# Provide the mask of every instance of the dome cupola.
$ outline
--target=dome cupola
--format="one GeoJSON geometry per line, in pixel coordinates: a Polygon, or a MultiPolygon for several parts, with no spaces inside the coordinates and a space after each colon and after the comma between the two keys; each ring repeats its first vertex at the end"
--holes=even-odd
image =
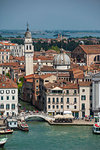
{"type": "Polygon", "coordinates": [[[64,69],[69,69],[70,67],[70,57],[66,54],[62,48],[61,47],[60,53],[61,54],[59,54],[54,57],[53,64],[54,68],[61,70],[64,69]]]}

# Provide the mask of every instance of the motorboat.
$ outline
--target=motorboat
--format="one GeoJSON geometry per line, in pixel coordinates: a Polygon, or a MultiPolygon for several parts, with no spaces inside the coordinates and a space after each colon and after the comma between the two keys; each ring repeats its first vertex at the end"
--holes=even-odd
{"type": "Polygon", "coordinates": [[[20,122],[18,126],[19,129],[23,131],[29,131],[29,126],[24,122],[20,122]]]}
{"type": "Polygon", "coordinates": [[[2,129],[4,130],[0,130],[0,134],[12,134],[13,132],[13,130],[11,129],[2,129]]]}
{"type": "Polygon", "coordinates": [[[5,143],[6,143],[8,138],[0,138],[0,147],[3,147],[5,143]]]}
{"type": "Polygon", "coordinates": [[[93,126],[93,133],[98,134],[100,134],[100,113],[98,113],[98,116],[95,116],[95,122],[93,126]]]}

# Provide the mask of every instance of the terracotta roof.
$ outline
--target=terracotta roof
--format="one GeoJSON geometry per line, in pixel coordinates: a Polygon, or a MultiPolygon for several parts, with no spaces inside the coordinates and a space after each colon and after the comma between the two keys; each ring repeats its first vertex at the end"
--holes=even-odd
{"type": "Polygon", "coordinates": [[[8,78],[3,76],[3,77],[0,78],[0,87],[1,89],[8,88],[18,88],[17,84],[12,80],[8,78]]]}
{"type": "Polygon", "coordinates": [[[92,82],[79,82],[79,86],[86,86],[86,87],[91,85],[92,82]]]}
{"type": "Polygon", "coordinates": [[[38,78],[39,78],[41,77],[37,74],[32,74],[30,75],[24,76],[25,79],[38,78]]]}
{"type": "Polygon", "coordinates": [[[70,76],[69,72],[67,73],[58,73],[58,77],[69,77],[70,76]]]}
{"type": "Polygon", "coordinates": [[[100,54],[100,45],[79,45],[83,50],[86,54],[100,54]]]}
{"type": "Polygon", "coordinates": [[[43,71],[46,72],[44,71],[49,72],[54,72],[58,71],[51,66],[43,66],[41,69],[41,71],[43,71]]]}
{"type": "Polygon", "coordinates": [[[33,57],[33,60],[36,61],[39,59],[42,60],[53,60],[54,57],[52,56],[53,57],[49,56],[50,57],[42,56],[36,56],[38,57],[33,57]]]}
{"type": "Polygon", "coordinates": [[[15,46],[17,44],[6,42],[0,42],[0,44],[8,46],[15,46]]]}
{"type": "Polygon", "coordinates": [[[78,84],[70,83],[66,85],[62,88],[65,89],[78,89],[78,84]]]}
{"type": "Polygon", "coordinates": [[[43,75],[40,75],[41,78],[44,79],[53,75],[55,76],[57,75],[51,74],[47,74],[43,75]]]}
{"type": "Polygon", "coordinates": [[[0,52],[10,52],[10,49],[0,49],[0,52]]]}
{"type": "Polygon", "coordinates": [[[11,67],[15,66],[18,66],[20,64],[17,62],[12,62],[8,63],[4,63],[0,64],[0,66],[13,66],[11,67]]]}

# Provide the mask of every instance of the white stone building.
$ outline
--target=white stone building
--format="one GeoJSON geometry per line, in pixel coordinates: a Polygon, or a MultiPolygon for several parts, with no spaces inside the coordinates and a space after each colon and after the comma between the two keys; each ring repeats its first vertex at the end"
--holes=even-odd
{"type": "Polygon", "coordinates": [[[57,83],[55,87],[55,84],[53,84],[50,85],[50,82],[48,85],[44,85],[46,86],[47,93],[46,91],[46,105],[45,109],[47,113],[55,115],[56,114],[63,114],[67,111],[71,111],[74,117],[79,117],[81,118],[87,116],[85,115],[89,116],[91,113],[91,101],[90,97],[91,95],[90,91],[91,89],[90,82],[80,82],[79,84],[69,83],[67,85],[59,84],[57,83]]]}
{"type": "Polygon", "coordinates": [[[7,116],[13,116],[18,114],[18,88],[17,84],[12,81],[12,80],[5,77],[0,76],[0,115],[7,116]]]}
{"type": "Polygon", "coordinates": [[[10,49],[0,49],[0,63],[4,63],[9,62],[10,53],[10,49]]]}
{"type": "Polygon", "coordinates": [[[92,89],[93,93],[92,91],[92,98],[93,96],[92,101],[92,108],[94,113],[96,113],[100,112],[100,73],[95,74],[92,78],[92,86],[93,84],[92,89]]]}
{"type": "Polygon", "coordinates": [[[19,57],[24,56],[24,45],[20,44],[22,45],[18,45],[17,43],[12,43],[9,41],[1,41],[0,43],[0,47],[4,49],[10,49],[12,55],[14,56],[18,56],[19,57]]]}

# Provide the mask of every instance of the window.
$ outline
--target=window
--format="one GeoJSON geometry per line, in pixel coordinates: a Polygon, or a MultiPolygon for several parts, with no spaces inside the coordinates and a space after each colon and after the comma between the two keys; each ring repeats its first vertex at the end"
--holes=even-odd
{"type": "Polygon", "coordinates": [[[30,51],[31,49],[31,44],[30,46],[30,51]]]}
{"type": "Polygon", "coordinates": [[[85,104],[83,102],[82,106],[82,110],[85,110],[85,104]]]}
{"type": "Polygon", "coordinates": [[[53,110],[55,107],[55,105],[53,105],[53,110]]]}
{"type": "Polygon", "coordinates": [[[1,89],[0,94],[4,94],[4,90],[2,90],[1,89]]]}
{"type": "Polygon", "coordinates": [[[50,103],[50,98],[48,98],[48,103],[50,103]]]}
{"type": "Polygon", "coordinates": [[[92,96],[90,96],[90,100],[92,100],[92,96]]]}
{"type": "Polygon", "coordinates": [[[15,104],[12,104],[12,108],[14,111],[15,107],[15,104]]]}
{"type": "Polygon", "coordinates": [[[55,103],[55,98],[53,98],[53,103],[55,103]]]}
{"type": "Polygon", "coordinates": [[[38,86],[36,86],[36,89],[38,89],[38,86]]]}
{"type": "Polygon", "coordinates": [[[10,109],[10,105],[8,104],[6,104],[6,110],[9,110],[10,109]]]}
{"type": "Polygon", "coordinates": [[[26,47],[26,50],[28,50],[28,44],[26,47]]]}
{"type": "Polygon", "coordinates": [[[38,83],[38,80],[35,81],[38,83]]]}
{"type": "Polygon", "coordinates": [[[76,94],[76,90],[74,90],[74,94],[76,94]]]}
{"type": "Polygon", "coordinates": [[[74,98],[74,103],[77,103],[77,98],[74,98]]]}
{"type": "Polygon", "coordinates": [[[82,92],[85,92],[85,89],[82,89],[82,92]]]}
{"type": "Polygon", "coordinates": [[[66,90],[66,93],[69,94],[69,90],[66,90]]]}
{"type": "Polygon", "coordinates": [[[6,94],[9,94],[10,92],[10,90],[6,90],[6,94]]]}
{"type": "Polygon", "coordinates": [[[9,116],[9,112],[7,112],[7,116],[9,116]]]}
{"type": "Polygon", "coordinates": [[[12,100],[15,100],[15,96],[12,96],[12,100]]]}
{"type": "Polygon", "coordinates": [[[56,103],[59,103],[59,98],[56,98],[56,103]]]}
{"type": "Polygon", "coordinates": [[[1,104],[0,107],[0,109],[4,109],[4,104],[1,104]]]}
{"type": "Polygon", "coordinates": [[[3,100],[3,96],[1,96],[1,100],[3,100]]]}
{"type": "Polygon", "coordinates": [[[40,92],[36,91],[36,95],[40,94],[38,93],[40,92]]]}
{"type": "Polygon", "coordinates": [[[7,96],[7,100],[9,100],[9,96],[7,96]]]}
{"type": "Polygon", "coordinates": [[[63,109],[63,105],[61,105],[61,109],[63,109]]]}
{"type": "Polygon", "coordinates": [[[6,60],[8,60],[8,56],[6,56],[6,60]]]}
{"type": "Polygon", "coordinates": [[[81,98],[81,100],[86,100],[86,95],[82,95],[81,98]]]}
{"type": "Polygon", "coordinates": [[[69,109],[69,105],[67,105],[67,109],[69,109]]]}
{"type": "Polygon", "coordinates": [[[58,110],[59,106],[59,105],[57,105],[56,107],[58,110]]]}
{"type": "Polygon", "coordinates": [[[50,109],[50,105],[48,105],[48,109],[50,109]]]}
{"type": "Polygon", "coordinates": [[[69,103],[69,98],[67,98],[67,103],[69,103]]]}
{"type": "Polygon", "coordinates": [[[63,103],[63,98],[61,98],[61,103],[63,103]]]}
{"type": "Polygon", "coordinates": [[[15,94],[15,90],[10,91],[13,93],[11,94],[15,94]]]}
{"type": "Polygon", "coordinates": [[[75,105],[74,108],[75,109],[78,107],[75,105]]]}

